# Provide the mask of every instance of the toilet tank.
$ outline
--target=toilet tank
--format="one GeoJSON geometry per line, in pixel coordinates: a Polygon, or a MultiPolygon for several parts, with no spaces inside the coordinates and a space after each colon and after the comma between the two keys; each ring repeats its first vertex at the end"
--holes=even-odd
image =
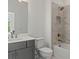
{"type": "Polygon", "coordinates": [[[44,39],[42,38],[37,38],[35,41],[35,46],[36,48],[40,48],[45,47],[46,43],[44,39]]]}

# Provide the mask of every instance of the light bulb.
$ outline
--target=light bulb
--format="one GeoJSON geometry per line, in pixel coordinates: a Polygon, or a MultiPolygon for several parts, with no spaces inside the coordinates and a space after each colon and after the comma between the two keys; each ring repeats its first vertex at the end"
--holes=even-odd
{"type": "Polygon", "coordinates": [[[27,2],[27,0],[17,0],[20,2],[27,2]]]}
{"type": "Polygon", "coordinates": [[[22,2],[22,0],[17,0],[20,2],[22,2]]]}

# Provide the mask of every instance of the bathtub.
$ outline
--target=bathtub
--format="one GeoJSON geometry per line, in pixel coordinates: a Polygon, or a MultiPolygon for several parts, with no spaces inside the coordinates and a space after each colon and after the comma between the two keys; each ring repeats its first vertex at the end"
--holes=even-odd
{"type": "Polygon", "coordinates": [[[54,45],[54,58],[52,59],[70,59],[70,45],[65,43],[61,43],[60,45],[54,45]]]}

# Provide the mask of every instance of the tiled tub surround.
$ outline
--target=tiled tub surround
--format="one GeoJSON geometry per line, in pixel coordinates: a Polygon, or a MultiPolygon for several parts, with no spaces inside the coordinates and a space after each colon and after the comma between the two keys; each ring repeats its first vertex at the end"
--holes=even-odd
{"type": "Polygon", "coordinates": [[[65,10],[64,15],[66,17],[64,21],[64,27],[65,33],[64,31],[65,35],[64,33],[65,38],[65,42],[68,43],[70,43],[70,6],[65,6],[65,10]]]}
{"type": "Polygon", "coordinates": [[[70,8],[69,10],[70,6],[69,5],[65,6],[64,7],[63,11],[59,12],[60,10],[58,8],[63,6],[58,6],[57,4],[53,3],[52,8],[53,12],[52,10],[52,39],[54,44],[58,44],[58,39],[59,39],[67,43],[71,42],[70,41],[70,16],[69,12],[70,14],[70,8]],[[62,36],[59,37],[56,35],[60,34],[62,36]]]}

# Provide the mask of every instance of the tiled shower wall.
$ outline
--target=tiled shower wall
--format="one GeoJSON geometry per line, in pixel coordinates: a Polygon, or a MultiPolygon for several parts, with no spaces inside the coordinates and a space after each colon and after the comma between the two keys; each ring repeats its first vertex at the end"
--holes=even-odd
{"type": "Polygon", "coordinates": [[[65,6],[65,10],[64,15],[65,19],[64,20],[65,24],[64,22],[64,26],[65,34],[64,32],[65,38],[65,42],[69,43],[70,41],[70,6],[65,6]]]}
{"type": "Polygon", "coordinates": [[[64,6],[64,11],[63,16],[61,20],[62,20],[60,25],[59,23],[58,25],[58,19],[57,21],[56,17],[58,14],[58,7],[60,6],[54,3],[52,3],[52,39],[54,44],[57,44],[58,43],[58,39],[57,34],[60,33],[61,33],[62,37],[61,38],[59,38],[65,42],[69,43],[70,41],[70,16],[69,12],[70,14],[70,8],[69,10],[70,6],[64,6]]]}
{"type": "Polygon", "coordinates": [[[52,14],[51,12],[52,16],[52,25],[51,23],[52,27],[52,40],[53,44],[56,44],[57,42],[57,36],[58,28],[57,30],[58,26],[57,28],[56,18],[57,12],[58,14],[57,9],[58,5],[54,3],[52,3],[52,14]]]}

